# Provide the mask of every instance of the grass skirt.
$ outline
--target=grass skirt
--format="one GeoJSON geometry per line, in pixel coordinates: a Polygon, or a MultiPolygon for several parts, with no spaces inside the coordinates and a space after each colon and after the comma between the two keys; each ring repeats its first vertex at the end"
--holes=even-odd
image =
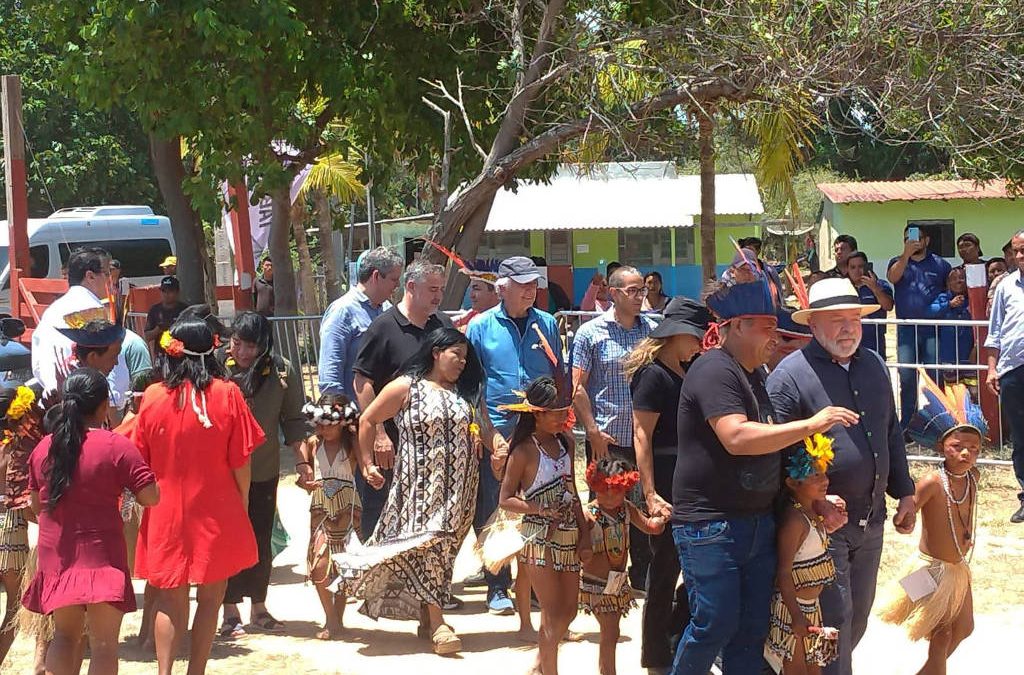
{"type": "Polygon", "coordinates": [[[626,615],[630,609],[637,606],[636,602],[631,589],[628,584],[624,584],[621,592],[616,595],[602,593],[608,580],[584,573],[581,577],[578,607],[580,611],[590,614],[617,614],[621,617],[626,615]]]}
{"type": "Polygon", "coordinates": [[[888,623],[904,625],[911,640],[916,641],[929,638],[936,629],[951,624],[961,611],[970,588],[971,577],[969,566],[965,563],[951,563],[936,559],[920,552],[908,561],[902,573],[886,587],[886,591],[879,601],[879,618],[888,623]],[[938,587],[935,591],[916,602],[912,602],[898,580],[922,568],[926,568],[938,587]]]}
{"type": "MultiPolygon", "coordinates": [[[[766,651],[785,661],[793,661],[797,638],[792,629],[792,617],[779,592],[775,591],[772,602],[769,634],[766,643],[766,651]]],[[[806,664],[826,666],[838,657],[838,631],[832,630],[826,634],[812,633],[804,638],[804,651],[806,664]]],[[[797,598],[797,602],[809,625],[822,627],[823,618],[818,598],[810,601],[797,598]]]]}

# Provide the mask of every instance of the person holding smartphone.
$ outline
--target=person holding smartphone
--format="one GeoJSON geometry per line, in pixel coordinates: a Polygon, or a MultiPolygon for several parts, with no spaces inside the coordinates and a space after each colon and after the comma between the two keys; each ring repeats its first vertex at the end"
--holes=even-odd
{"type": "MultiPolygon", "coordinates": [[[[862,305],[879,305],[880,309],[864,317],[870,319],[884,319],[894,306],[893,289],[888,282],[877,278],[865,253],[856,250],[846,257],[847,276],[856,289],[862,305]]],[[[886,358],[886,344],[885,333],[886,329],[884,325],[865,325],[861,345],[875,351],[884,359],[886,358]]]]}
{"type": "MultiPolygon", "coordinates": [[[[887,279],[893,284],[896,316],[902,319],[931,319],[930,307],[940,293],[944,292],[951,265],[941,257],[929,251],[930,239],[926,231],[914,225],[907,225],[904,230],[904,249],[900,255],[891,259],[888,264],[887,279]]],[[[938,362],[938,347],[937,330],[923,326],[901,325],[897,327],[898,363],[933,364],[938,362]]],[[[900,414],[901,426],[905,429],[917,406],[917,372],[915,368],[900,368],[900,414]]],[[[934,381],[940,381],[937,371],[930,374],[934,381]]]]}

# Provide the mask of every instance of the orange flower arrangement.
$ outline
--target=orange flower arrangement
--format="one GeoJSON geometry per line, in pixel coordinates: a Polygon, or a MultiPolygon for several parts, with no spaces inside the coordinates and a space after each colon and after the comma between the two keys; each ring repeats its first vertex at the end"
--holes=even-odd
{"type": "Polygon", "coordinates": [[[613,476],[609,476],[597,470],[597,461],[592,461],[588,466],[586,470],[585,477],[588,487],[593,491],[598,493],[617,489],[628,491],[638,483],[640,479],[639,471],[634,470],[613,476]]]}
{"type": "Polygon", "coordinates": [[[164,331],[160,339],[159,345],[168,355],[176,358],[181,357],[184,353],[184,344],[176,338],[172,337],[169,331],[164,331]]]}

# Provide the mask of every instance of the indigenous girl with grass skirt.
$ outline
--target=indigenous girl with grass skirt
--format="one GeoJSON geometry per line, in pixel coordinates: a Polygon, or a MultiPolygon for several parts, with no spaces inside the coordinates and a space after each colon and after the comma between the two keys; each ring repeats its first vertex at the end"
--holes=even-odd
{"type": "Polygon", "coordinates": [[[332,593],[328,588],[338,575],[331,556],[345,551],[346,542],[353,531],[360,538],[361,503],[353,481],[356,467],[356,439],[359,417],[358,407],[343,395],[322,395],[316,403],[307,403],[302,409],[306,418],[315,428],[315,434],[306,440],[301,447],[303,458],[301,463],[314,469],[314,481],[298,479],[300,487],[310,492],[310,536],[307,557],[309,578],[315,586],[326,617],[325,627],[315,635],[320,640],[336,640],[342,631],[346,597],[343,591],[332,593]]]}
{"type": "MultiPolygon", "coordinates": [[[[569,401],[559,401],[558,391],[553,378],[545,376],[534,380],[528,385],[523,402],[501,408],[521,413],[509,444],[511,450],[500,493],[500,506],[507,511],[523,514],[522,534],[527,543],[518,556],[518,563],[527,567],[528,575],[541,606],[541,619],[536,670],[544,675],[557,675],[557,647],[577,612],[580,563],[591,558],[589,529],[582,512],[574,478],[575,441],[567,429],[570,407],[569,401]]],[[[529,602],[526,576],[519,574],[516,583],[516,602],[529,602]]]]}

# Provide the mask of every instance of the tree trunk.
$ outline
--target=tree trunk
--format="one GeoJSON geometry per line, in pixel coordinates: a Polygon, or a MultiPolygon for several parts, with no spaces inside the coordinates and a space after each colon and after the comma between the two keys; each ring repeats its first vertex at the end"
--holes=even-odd
{"type": "Polygon", "coordinates": [[[290,242],[291,234],[290,219],[291,206],[288,184],[270,191],[272,206],[272,213],[268,247],[274,271],[273,280],[275,304],[275,314],[279,316],[294,316],[297,312],[296,277],[290,253],[290,242]]]}
{"type": "Polygon", "coordinates": [[[319,313],[314,281],[312,261],[307,238],[304,227],[304,209],[294,204],[291,211],[291,220],[293,235],[295,239],[299,265],[298,277],[301,294],[300,305],[304,314],[311,315],[319,313]]]}
{"type": "Polygon", "coordinates": [[[319,230],[320,250],[325,279],[326,297],[324,301],[328,304],[341,296],[341,287],[338,275],[332,235],[333,235],[332,218],[329,200],[323,192],[317,191],[314,196],[314,203],[317,214],[317,221],[319,230]]]}
{"type": "Polygon", "coordinates": [[[204,271],[209,263],[204,231],[198,215],[184,191],[183,184],[186,174],[182,159],[180,138],[162,139],[151,133],[149,136],[151,159],[160,190],[168,211],[178,262],[178,276],[181,286],[181,297],[184,302],[197,303],[206,301],[208,283],[204,271]]]}
{"type": "Polygon", "coordinates": [[[716,230],[715,209],[715,168],[713,111],[706,103],[704,108],[696,110],[699,134],[699,155],[701,198],[700,230],[701,244],[702,274],[704,282],[717,278],[716,230]]]}

